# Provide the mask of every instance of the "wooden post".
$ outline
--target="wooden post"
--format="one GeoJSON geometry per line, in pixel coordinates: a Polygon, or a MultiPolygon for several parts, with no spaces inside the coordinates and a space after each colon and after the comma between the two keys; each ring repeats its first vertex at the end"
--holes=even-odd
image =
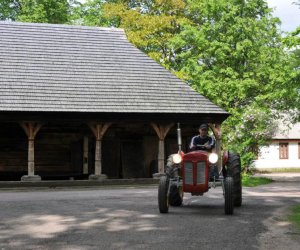
{"type": "Polygon", "coordinates": [[[156,132],[159,138],[158,151],[158,173],[154,175],[158,177],[163,174],[164,174],[165,168],[164,170],[165,160],[165,155],[164,144],[164,140],[167,134],[171,128],[174,124],[174,123],[166,125],[158,125],[154,123],[151,123],[151,125],[156,132]]]}
{"type": "Polygon", "coordinates": [[[41,123],[33,122],[21,122],[20,124],[21,126],[24,130],[28,138],[28,175],[22,176],[21,179],[23,181],[40,181],[41,179],[41,177],[37,175],[35,175],[35,169],[34,150],[34,140],[36,135],[42,126],[42,124],[41,123]]]}
{"type": "Polygon", "coordinates": [[[209,125],[213,132],[216,140],[216,152],[218,155],[218,161],[217,163],[219,174],[222,170],[222,139],[221,124],[209,124],[209,125]]]}
{"type": "Polygon", "coordinates": [[[88,137],[86,136],[84,136],[83,141],[83,174],[88,174],[88,137]]]}
{"type": "Polygon", "coordinates": [[[165,155],[164,144],[164,140],[159,139],[158,150],[158,172],[159,174],[163,174],[165,169],[164,170],[165,160],[165,155]]]}
{"type": "Polygon", "coordinates": [[[34,157],[34,140],[30,139],[28,141],[28,176],[34,176],[34,170],[35,166],[34,157]]]}
{"type": "Polygon", "coordinates": [[[94,134],[96,139],[95,152],[95,170],[94,175],[90,175],[89,178],[89,179],[94,180],[101,180],[107,178],[107,176],[103,174],[102,173],[102,161],[101,163],[102,157],[102,148],[101,150],[102,144],[102,139],[104,135],[107,130],[111,125],[111,123],[107,123],[101,124],[103,123],[96,123],[94,124],[90,123],[89,126],[94,134]]]}
{"type": "Polygon", "coordinates": [[[95,174],[96,176],[100,176],[102,173],[102,160],[101,162],[102,156],[102,141],[97,139],[96,141],[95,154],[95,174]]]}

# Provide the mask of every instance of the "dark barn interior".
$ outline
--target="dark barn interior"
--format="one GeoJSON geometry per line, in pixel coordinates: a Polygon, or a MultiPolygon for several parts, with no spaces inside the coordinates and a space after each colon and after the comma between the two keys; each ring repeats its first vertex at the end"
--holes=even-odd
{"type": "MultiPolygon", "coordinates": [[[[93,134],[87,125],[83,123],[60,123],[51,122],[44,124],[36,136],[35,141],[35,173],[41,176],[42,180],[85,179],[94,172],[95,156],[95,142],[93,134]],[[87,157],[84,156],[84,136],[88,141],[88,150],[87,157]],[[84,173],[83,164],[87,162],[88,171],[84,173]]],[[[152,127],[148,124],[116,124],[111,126],[107,131],[102,141],[102,172],[109,178],[147,178],[152,177],[152,174],[157,173],[158,138],[152,127]]],[[[18,180],[27,173],[27,165],[28,143],[27,138],[25,133],[19,124],[15,122],[2,122],[0,125],[0,180],[18,180]]],[[[168,134],[165,140],[165,156],[178,151],[176,129],[176,125],[174,125],[168,134]]],[[[186,152],[190,138],[198,129],[191,126],[183,128],[183,150],[186,152]]]]}

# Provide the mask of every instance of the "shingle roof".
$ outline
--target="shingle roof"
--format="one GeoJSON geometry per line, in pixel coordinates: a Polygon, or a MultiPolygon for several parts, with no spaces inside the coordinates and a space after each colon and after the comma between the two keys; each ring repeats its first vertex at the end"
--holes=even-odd
{"type": "Polygon", "coordinates": [[[294,124],[289,127],[286,123],[287,122],[280,121],[279,124],[278,130],[272,138],[273,139],[300,139],[300,122],[294,124]]]}
{"type": "Polygon", "coordinates": [[[43,24],[0,22],[0,111],[26,111],[73,112],[93,112],[158,113],[218,114],[227,117],[228,113],[212,103],[128,42],[123,29],[43,24]]]}

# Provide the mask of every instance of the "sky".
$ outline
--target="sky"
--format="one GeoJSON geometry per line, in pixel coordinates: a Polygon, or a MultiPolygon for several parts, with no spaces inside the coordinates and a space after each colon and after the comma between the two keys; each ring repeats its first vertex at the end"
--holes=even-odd
{"type": "Polygon", "coordinates": [[[279,17],[282,23],[281,26],[281,30],[287,32],[295,31],[296,27],[300,26],[300,6],[298,5],[293,4],[291,3],[298,1],[296,0],[267,0],[268,4],[270,8],[275,8],[273,14],[273,16],[279,17]]]}

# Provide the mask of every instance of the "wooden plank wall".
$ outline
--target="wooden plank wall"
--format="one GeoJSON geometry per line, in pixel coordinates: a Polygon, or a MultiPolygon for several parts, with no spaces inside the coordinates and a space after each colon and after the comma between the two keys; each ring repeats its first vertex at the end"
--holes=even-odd
{"type": "Polygon", "coordinates": [[[5,171],[10,172],[26,172],[28,163],[28,142],[27,137],[25,133],[21,127],[16,123],[3,124],[0,128],[0,173],[5,171]]]}
{"type": "Polygon", "coordinates": [[[82,173],[83,155],[83,137],[81,134],[71,133],[49,133],[41,131],[36,137],[35,144],[35,160],[36,170],[35,170],[37,174],[60,174],[75,173],[79,174],[82,173]]]}

